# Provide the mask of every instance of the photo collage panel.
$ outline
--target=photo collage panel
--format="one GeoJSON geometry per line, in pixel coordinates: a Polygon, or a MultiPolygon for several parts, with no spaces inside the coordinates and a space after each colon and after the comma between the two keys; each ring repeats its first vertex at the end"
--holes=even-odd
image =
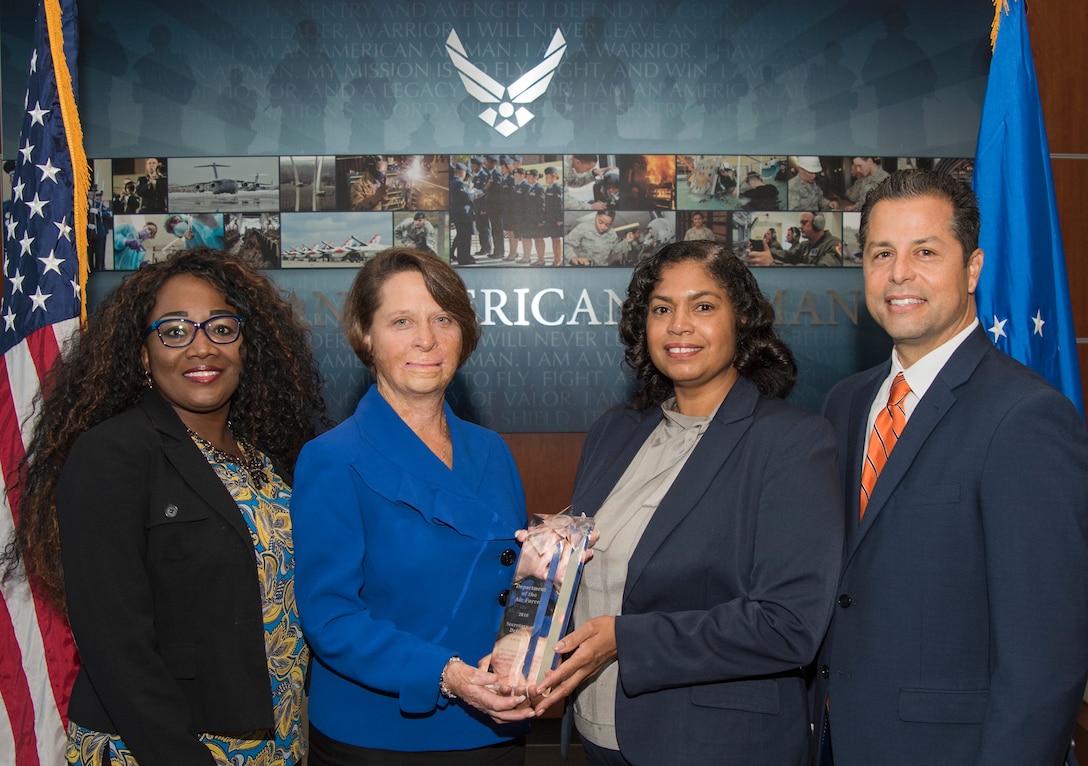
{"type": "Polygon", "coordinates": [[[971,159],[771,155],[557,154],[256,156],[252,157],[141,157],[92,160],[93,180],[88,202],[88,232],[92,270],[132,270],[182,249],[206,246],[238,254],[261,268],[354,268],[385,248],[396,246],[428,250],[459,268],[632,267],[656,249],[673,241],[703,239],[722,243],[752,267],[860,266],[860,212],[867,194],[894,169],[921,167],[947,172],[970,182],[971,159]]]}

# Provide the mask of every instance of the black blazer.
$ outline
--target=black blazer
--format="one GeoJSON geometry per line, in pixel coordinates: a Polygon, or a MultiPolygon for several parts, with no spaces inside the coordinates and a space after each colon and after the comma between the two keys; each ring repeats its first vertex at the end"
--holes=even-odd
{"type": "Polygon", "coordinates": [[[237,733],[272,729],[273,712],[255,555],[249,531],[238,508],[170,405],[153,391],[147,391],[139,405],[85,432],[74,444],[58,483],[57,504],[69,618],[82,664],[72,692],[68,715],[74,722],[94,730],[119,734],[141,764],[212,764],[212,756],[195,737],[200,731],[237,733]]]}
{"type": "MultiPolygon", "coordinates": [[[[808,761],[810,730],[804,666],[813,660],[829,622],[842,545],[842,506],[831,427],[822,418],[760,394],[753,383],[741,377],[734,386],[648,524],[630,560],[621,611],[616,620],[619,680],[616,698],[616,730],[621,752],[634,764],[684,763],[723,766],[796,766],[808,761]]],[[[663,415],[658,407],[641,413],[619,406],[602,417],[587,436],[572,498],[574,511],[594,515],[663,415]]]]}

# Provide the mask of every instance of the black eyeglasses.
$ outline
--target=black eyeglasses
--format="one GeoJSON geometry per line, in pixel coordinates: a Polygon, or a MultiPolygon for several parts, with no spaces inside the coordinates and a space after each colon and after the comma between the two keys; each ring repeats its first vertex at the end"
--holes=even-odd
{"type": "Polygon", "coordinates": [[[198,330],[202,329],[209,340],[216,344],[225,345],[237,342],[241,336],[243,316],[223,314],[212,317],[201,323],[182,318],[166,318],[155,321],[144,331],[144,339],[155,331],[164,346],[171,348],[185,348],[194,341],[198,330]]]}

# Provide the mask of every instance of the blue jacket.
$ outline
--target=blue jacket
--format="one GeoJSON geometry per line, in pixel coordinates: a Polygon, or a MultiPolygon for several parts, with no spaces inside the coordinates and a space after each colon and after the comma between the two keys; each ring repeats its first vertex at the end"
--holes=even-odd
{"type": "Polygon", "coordinates": [[[846,379],[829,393],[826,409],[838,440],[841,478],[847,495],[845,549],[834,617],[818,664],[815,715],[821,719],[830,695],[832,751],[836,766],[898,765],[1058,766],[1067,750],[1088,672],[1088,438],[1083,421],[1062,394],[996,348],[980,327],[953,354],[916,407],[875,486],[862,523],[858,523],[860,471],[870,405],[889,369],[888,363],[846,379]]]}
{"type": "MultiPolygon", "coordinates": [[[[798,766],[809,761],[810,723],[803,666],[813,661],[829,620],[842,542],[841,507],[832,435],[828,422],[777,399],[762,397],[751,380],[739,378],[649,522],[630,559],[620,615],[615,619],[619,680],[616,697],[616,731],[621,752],[633,764],[713,764],[717,766],[798,766]]],[[[659,407],[641,412],[617,406],[595,423],[585,442],[574,491],[573,511],[595,514],[662,417],[659,407]]]]}
{"type": "Polygon", "coordinates": [[[527,522],[523,491],[511,454],[497,434],[456,418],[446,406],[455,466],[449,470],[404,423],[372,385],[350,419],[306,445],[298,459],[292,509],[296,562],[296,591],[303,627],[314,656],[310,686],[309,719],[323,734],[351,745],[402,751],[469,749],[489,745],[524,733],[525,726],[500,726],[459,702],[449,702],[439,694],[439,679],[445,663],[456,654],[472,665],[491,651],[503,610],[497,597],[511,584],[517,547],[513,534],[527,522]]]}

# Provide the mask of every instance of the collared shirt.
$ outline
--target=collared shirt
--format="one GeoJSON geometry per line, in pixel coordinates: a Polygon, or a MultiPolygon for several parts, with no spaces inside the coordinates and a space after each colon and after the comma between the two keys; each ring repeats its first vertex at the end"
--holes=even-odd
{"type": "MultiPolygon", "coordinates": [[[[584,569],[573,609],[574,623],[579,624],[599,615],[619,615],[621,611],[629,561],[647,525],[710,425],[718,409],[706,416],[690,416],[674,411],[675,398],[671,397],[661,404],[662,420],[645,441],[594,517],[599,538],[594,547],[593,566],[584,569]]],[[[583,684],[574,694],[573,713],[576,727],[582,737],[601,747],[618,749],[615,727],[615,701],[618,678],[617,660],[612,660],[595,676],[583,684]]]]}
{"type": "Polygon", "coordinates": [[[870,408],[866,433],[871,433],[878,413],[887,406],[888,397],[894,379],[898,373],[902,371],[911,390],[902,404],[908,421],[919,402],[952,355],[973,331],[979,323],[977,317],[969,326],[956,335],[921,358],[907,369],[903,367],[894,348],[891,357],[891,370],[878,390],[870,408]]]}

